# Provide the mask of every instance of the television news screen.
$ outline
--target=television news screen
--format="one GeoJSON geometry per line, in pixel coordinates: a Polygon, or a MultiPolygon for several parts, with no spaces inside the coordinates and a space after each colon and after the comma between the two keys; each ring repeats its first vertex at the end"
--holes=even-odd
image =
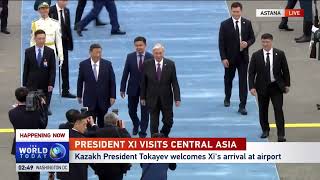
{"type": "Polygon", "coordinates": [[[36,180],[168,180],[258,180],[319,180],[320,157],[316,154],[320,151],[319,117],[320,109],[319,83],[320,38],[318,8],[318,0],[242,1],[216,0],[182,0],[162,1],[146,0],[142,1],[130,0],[0,0],[0,73],[1,77],[0,128],[0,169],[1,179],[36,180]]]}

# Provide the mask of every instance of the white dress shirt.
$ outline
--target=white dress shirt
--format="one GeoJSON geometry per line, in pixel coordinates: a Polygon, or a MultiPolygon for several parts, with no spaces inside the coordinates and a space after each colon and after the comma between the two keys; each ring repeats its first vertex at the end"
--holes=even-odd
{"type": "Polygon", "coordinates": [[[265,63],[267,63],[267,58],[266,60],[267,56],[267,53],[271,53],[269,54],[270,64],[270,74],[271,82],[275,82],[275,78],[273,72],[273,48],[271,48],[270,51],[265,51],[267,50],[263,49],[264,59],[265,63]]]}
{"type": "Polygon", "coordinates": [[[96,64],[97,78],[98,79],[99,74],[99,70],[100,60],[95,63],[94,62],[91,58],[91,63],[93,73],[94,71],[94,64],[96,64]]]}
{"type": "Polygon", "coordinates": [[[157,72],[158,64],[159,63],[160,63],[160,67],[162,72],[163,66],[163,59],[159,62],[157,60],[153,60],[155,61],[155,66],[157,72]]]}
{"type": "Polygon", "coordinates": [[[61,9],[58,5],[57,3],[56,5],[58,16],[59,22],[61,25],[61,19],[60,10],[62,10],[62,13],[64,21],[65,21],[64,9],[61,9]]]}

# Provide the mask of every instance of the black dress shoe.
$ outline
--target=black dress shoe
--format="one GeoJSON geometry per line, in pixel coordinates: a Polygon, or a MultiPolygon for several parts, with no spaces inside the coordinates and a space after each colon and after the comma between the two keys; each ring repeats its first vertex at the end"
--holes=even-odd
{"type": "Polygon", "coordinates": [[[307,36],[305,35],[301,38],[296,40],[296,43],[301,43],[310,42],[311,40],[311,36],[307,36]]]}
{"type": "Polygon", "coordinates": [[[224,106],[226,107],[230,107],[230,100],[224,100],[224,106]]]}
{"type": "MultiPolygon", "coordinates": [[[[88,29],[87,28],[83,28],[82,31],[88,31],[88,29]]],[[[77,29],[76,25],[74,28],[75,32],[77,29]]]]}
{"type": "Polygon", "coordinates": [[[78,23],[75,27],[76,29],[76,33],[77,31],[78,36],[82,37],[83,36],[82,33],[82,29],[78,23]]]}
{"type": "Polygon", "coordinates": [[[6,29],[2,29],[1,32],[5,34],[10,34],[10,32],[6,29]]]}
{"type": "Polygon", "coordinates": [[[262,133],[260,137],[260,138],[264,138],[263,139],[268,137],[269,135],[269,131],[266,131],[262,133]]]}
{"type": "Polygon", "coordinates": [[[280,136],[279,138],[278,136],[278,142],[286,142],[286,138],[284,136],[280,136]]]}
{"type": "Polygon", "coordinates": [[[138,127],[134,127],[132,133],[133,135],[137,135],[139,130],[139,128],[138,127]]]}
{"type": "Polygon", "coordinates": [[[289,28],[289,26],[284,24],[280,24],[279,27],[280,30],[289,31],[294,31],[294,29],[293,28],[289,28]]]}
{"type": "Polygon", "coordinates": [[[75,98],[77,97],[69,92],[65,93],[62,93],[62,97],[65,98],[75,98]]]}
{"type": "Polygon", "coordinates": [[[112,30],[111,33],[111,35],[125,35],[126,33],[126,32],[119,30],[112,30]]]}
{"type": "Polygon", "coordinates": [[[247,110],[244,108],[239,108],[238,112],[242,115],[247,115],[247,110]]]}
{"type": "Polygon", "coordinates": [[[139,135],[139,137],[142,138],[146,138],[147,134],[148,133],[142,132],[140,130],[139,135]]]}
{"type": "Polygon", "coordinates": [[[96,20],[96,24],[94,25],[99,26],[104,26],[108,24],[106,23],[104,23],[99,20],[96,20]]]}
{"type": "Polygon", "coordinates": [[[51,110],[49,108],[48,110],[48,116],[51,116],[52,114],[51,110]]]}
{"type": "Polygon", "coordinates": [[[293,39],[296,41],[303,38],[305,36],[303,35],[301,36],[293,39]]]}

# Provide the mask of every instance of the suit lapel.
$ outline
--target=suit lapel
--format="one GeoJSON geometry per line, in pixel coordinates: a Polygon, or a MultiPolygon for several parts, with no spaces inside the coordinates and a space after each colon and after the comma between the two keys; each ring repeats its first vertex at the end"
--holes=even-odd
{"type": "Polygon", "coordinates": [[[34,61],[38,66],[37,57],[36,46],[33,46],[33,57],[32,55],[33,59],[33,63],[34,61]]]}
{"type": "Polygon", "coordinates": [[[245,27],[245,22],[243,18],[241,18],[241,30],[240,35],[241,33],[241,38],[244,37],[245,27]]]}
{"type": "Polygon", "coordinates": [[[264,52],[262,48],[261,51],[259,54],[260,54],[260,58],[262,61],[263,69],[267,68],[266,67],[266,63],[264,57],[264,52]]]}
{"type": "MultiPolygon", "coordinates": [[[[91,64],[91,59],[88,59],[88,62],[87,65],[90,70],[89,70],[91,74],[91,76],[94,81],[97,81],[95,80],[94,72],[93,72],[93,69],[91,64]]],[[[101,68],[99,67],[99,68],[101,68]]],[[[100,70],[100,69],[99,70],[100,70]]]]}
{"type": "Polygon", "coordinates": [[[274,73],[275,66],[279,65],[278,64],[278,54],[276,50],[274,48],[273,50],[273,68],[272,66],[273,70],[274,73]]]}
{"type": "Polygon", "coordinates": [[[153,66],[152,70],[152,74],[154,74],[154,77],[155,81],[159,81],[157,79],[156,68],[157,68],[155,63],[155,59],[152,59],[152,66],[153,66]]]}
{"type": "Polygon", "coordinates": [[[99,70],[97,82],[99,82],[99,80],[100,80],[103,73],[103,71],[105,68],[104,69],[104,64],[102,60],[103,59],[100,59],[99,64],[99,70]]]}
{"type": "Polygon", "coordinates": [[[42,67],[44,59],[47,59],[46,55],[47,53],[45,46],[43,49],[42,61],[41,59],[40,67],[42,67]]]}
{"type": "Polygon", "coordinates": [[[135,58],[134,58],[135,60],[136,61],[131,63],[135,63],[133,65],[137,72],[139,72],[138,62],[138,58],[136,54],[137,53],[134,53],[135,58]]]}
{"type": "Polygon", "coordinates": [[[163,77],[166,73],[167,69],[167,61],[164,57],[163,62],[163,64],[161,76],[160,81],[164,79],[163,77]]]}
{"type": "Polygon", "coordinates": [[[66,27],[69,23],[68,21],[69,17],[68,19],[69,15],[68,11],[65,7],[64,12],[64,19],[65,25],[66,27]]]}
{"type": "Polygon", "coordinates": [[[53,9],[54,12],[52,14],[53,17],[51,18],[58,20],[59,20],[58,15],[58,13],[56,5],[55,5],[53,9]]]}

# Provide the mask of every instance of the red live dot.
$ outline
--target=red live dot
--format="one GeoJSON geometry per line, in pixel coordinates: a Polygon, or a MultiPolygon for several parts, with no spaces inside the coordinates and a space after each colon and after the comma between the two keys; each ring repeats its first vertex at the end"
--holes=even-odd
{"type": "Polygon", "coordinates": [[[285,17],[304,17],[304,10],[302,9],[286,9],[285,12],[285,17]]]}

